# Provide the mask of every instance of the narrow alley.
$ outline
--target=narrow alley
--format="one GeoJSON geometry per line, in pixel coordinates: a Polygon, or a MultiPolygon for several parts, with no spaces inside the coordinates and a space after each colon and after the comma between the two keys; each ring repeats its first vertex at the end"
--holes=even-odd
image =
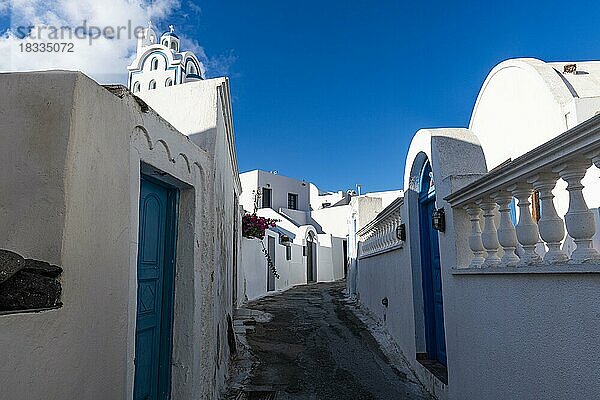
{"type": "MultiPolygon", "coordinates": [[[[279,400],[298,399],[333,400],[340,399],[366,400],[371,399],[391,400],[398,399],[431,399],[414,377],[408,368],[400,366],[396,369],[390,363],[366,327],[343,302],[343,282],[299,286],[280,294],[249,303],[247,308],[267,313],[273,318],[266,322],[258,322],[247,334],[247,340],[252,356],[252,368],[242,390],[230,395],[231,399],[279,400]]],[[[254,320],[244,322],[252,325],[254,320]]]]}

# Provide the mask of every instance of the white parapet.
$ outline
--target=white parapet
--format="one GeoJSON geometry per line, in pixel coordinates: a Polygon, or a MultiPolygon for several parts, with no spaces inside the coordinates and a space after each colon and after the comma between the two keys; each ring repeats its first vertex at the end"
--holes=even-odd
{"type": "Polygon", "coordinates": [[[468,186],[456,191],[446,198],[454,209],[465,208],[471,222],[470,247],[473,254],[471,263],[457,268],[516,267],[526,267],[546,265],[594,263],[600,260],[600,256],[592,241],[596,231],[594,211],[589,208],[584,197],[582,180],[592,165],[600,166],[600,159],[597,155],[600,148],[600,115],[585,122],[531,151],[493,170],[468,186]],[[568,210],[562,219],[558,214],[553,201],[559,178],[567,182],[568,210]],[[509,203],[516,197],[519,217],[516,225],[511,221],[509,203]],[[574,242],[576,247],[568,256],[564,250],[565,228],[569,236],[574,242]],[[496,216],[499,211],[501,223],[496,227],[496,216]]]}

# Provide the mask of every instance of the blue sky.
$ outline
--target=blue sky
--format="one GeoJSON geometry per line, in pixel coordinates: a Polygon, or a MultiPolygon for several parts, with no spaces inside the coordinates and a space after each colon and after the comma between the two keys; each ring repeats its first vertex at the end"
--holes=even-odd
{"type": "Polygon", "coordinates": [[[199,26],[194,36],[205,48],[208,55],[227,54],[232,49],[236,59],[230,67],[237,146],[240,170],[256,169],[277,170],[282,174],[311,180],[324,189],[348,189],[361,182],[368,192],[402,187],[405,158],[412,135],[421,127],[467,126],[480,86],[491,68],[508,57],[538,57],[549,61],[600,59],[599,4],[572,4],[542,1],[465,2],[363,1],[201,1],[202,12],[187,19],[199,26]]]}
{"type": "Polygon", "coordinates": [[[182,11],[160,23],[164,29],[169,22],[176,26],[177,32],[191,38],[204,47],[207,56],[219,67],[208,72],[214,76],[226,69],[231,78],[238,158],[241,172],[252,169],[277,170],[282,174],[309,180],[326,190],[348,189],[361,182],[367,191],[402,188],[405,155],[412,136],[420,127],[466,127],[480,86],[491,68],[504,59],[516,57],[535,57],[550,61],[562,61],[600,59],[599,4],[534,1],[428,1],[303,1],[181,0],[182,11]]]}

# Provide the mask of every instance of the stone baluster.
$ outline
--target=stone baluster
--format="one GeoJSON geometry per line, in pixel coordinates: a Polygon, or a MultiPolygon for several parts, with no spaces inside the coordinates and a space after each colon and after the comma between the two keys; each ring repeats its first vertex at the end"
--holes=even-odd
{"type": "Polygon", "coordinates": [[[393,217],[390,217],[388,224],[388,248],[393,246],[395,242],[394,240],[393,233],[392,235],[394,228],[394,221],[393,217]]]}
{"type": "Polygon", "coordinates": [[[481,236],[483,246],[486,250],[487,254],[484,262],[482,266],[485,267],[494,267],[499,265],[500,259],[497,253],[500,246],[494,219],[495,215],[496,204],[488,198],[478,201],[478,204],[483,211],[484,223],[484,227],[481,236]]]}
{"type": "Polygon", "coordinates": [[[397,235],[398,230],[402,223],[401,217],[400,213],[398,213],[395,218],[396,224],[395,223],[393,234],[397,244],[401,244],[402,242],[400,238],[398,238],[398,233],[397,235]]]}
{"type": "Polygon", "coordinates": [[[494,194],[494,201],[498,204],[500,215],[500,222],[497,230],[498,240],[503,249],[504,253],[501,259],[501,265],[511,267],[516,266],[519,262],[519,258],[515,252],[517,244],[517,240],[516,231],[510,216],[510,208],[509,206],[512,201],[512,195],[504,190],[494,194]]]}
{"type": "Polygon", "coordinates": [[[386,248],[388,248],[393,245],[393,238],[391,234],[392,230],[393,220],[391,220],[391,219],[387,221],[386,226],[386,248]]]}
{"type": "Polygon", "coordinates": [[[376,231],[374,228],[371,233],[370,240],[370,252],[373,252],[375,249],[377,236],[376,238],[376,231]]]}
{"type": "Polygon", "coordinates": [[[524,253],[518,265],[521,266],[533,265],[541,262],[541,258],[535,249],[539,239],[538,227],[533,219],[530,208],[531,203],[529,200],[533,192],[532,186],[527,183],[519,183],[509,188],[513,195],[518,200],[519,214],[519,219],[516,228],[517,239],[522,246],[524,253]]]}
{"type": "Polygon", "coordinates": [[[371,252],[374,252],[376,248],[377,234],[376,228],[375,230],[374,228],[372,235],[371,252]]]}
{"type": "Polygon", "coordinates": [[[376,228],[375,227],[373,234],[372,251],[372,252],[376,251],[377,245],[377,235],[378,233],[376,228]]]}
{"type": "Polygon", "coordinates": [[[379,229],[377,228],[375,228],[374,234],[373,251],[373,252],[377,251],[379,243],[379,229]]]}
{"type": "Polygon", "coordinates": [[[377,237],[377,233],[376,229],[373,229],[371,236],[371,240],[370,251],[371,253],[375,251],[376,247],[377,237]]]}
{"type": "Polygon", "coordinates": [[[583,196],[582,189],[581,179],[586,175],[587,169],[591,166],[591,162],[583,160],[575,160],[559,167],[558,170],[561,178],[565,180],[568,184],[567,189],[569,193],[569,207],[565,217],[567,231],[577,245],[571,256],[571,260],[577,263],[596,260],[600,259],[600,255],[593,247],[592,238],[595,233],[595,226],[594,213],[588,207],[583,196]]]}
{"type": "Polygon", "coordinates": [[[542,239],[547,244],[548,250],[544,256],[543,261],[550,263],[559,263],[568,261],[568,257],[565,252],[561,249],[561,244],[565,236],[564,222],[557,214],[553,200],[554,196],[552,192],[556,185],[558,177],[555,173],[540,173],[528,181],[533,184],[534,189],[539,192],[541,215],[538,223],[539,233],[542,239]]]}
{"type": "Polygon", "coordinates": [[[470,218],[471,224],[471,232],[469,238],[469,245],[474,256],[469,265],[470,268],[480,268],[483,264],[485,260],[484,256],[485,250],[482,242],[480,222],[481,208],[477,205],[472,203],[466,206],[465,209],[470,218]]]}

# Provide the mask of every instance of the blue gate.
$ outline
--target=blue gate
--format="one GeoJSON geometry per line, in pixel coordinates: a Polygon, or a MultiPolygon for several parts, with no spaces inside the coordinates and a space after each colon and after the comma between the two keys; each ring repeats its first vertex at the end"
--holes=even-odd
{"type": "Polygon", "coordinates": [[[176,226],[177,191],[144,177],[141,182],[137,278],[138,282],[137,295],[134,400],[162,400],[170,398],[172,327],[173,315],[176,226]]]}
{"type": "Polygon", "coordinates": [[[421,176],[421,184],[419,198],[420,232],[422,279],[424,303],[425,334],[427,355],[430,360],[437,360],[446,366],[446,351],[444,326],[442,285],[438,233],[432,226],[432,215],[435,208],[435,188],[430,164],[428,162],[423,169],[421,176]]]}

